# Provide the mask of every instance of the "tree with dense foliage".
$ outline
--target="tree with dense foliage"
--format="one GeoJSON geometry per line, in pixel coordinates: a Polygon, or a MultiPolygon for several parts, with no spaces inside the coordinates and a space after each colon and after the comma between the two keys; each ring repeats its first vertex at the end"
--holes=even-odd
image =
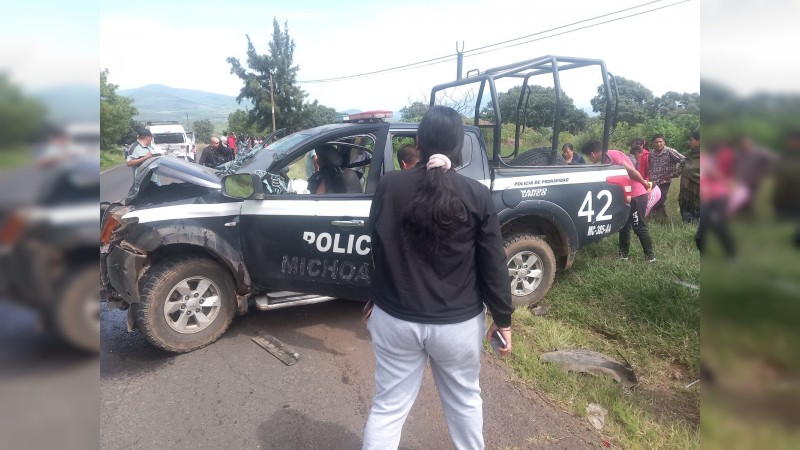
{"type": "Polygon", "coordinates": [[[258,123],[250,123],[250,113],[246,111],[238,109],[228,115],[228,121],[226,131],[235,133],[237,136],[246,134],[255,135],[265,134],[267,127],[258,126],[258,123]]]}
{"type": "Polygon", "coordinates": [[[667,91],[664,95],[654,98],[647,108],[647,113],[648,117],[659,118],[672,118],[685,113],[696,114],[700,114],[700,97],[699,93],[680,93],[673,91],[667,91]]]}
{"type": "Polygon", "coordinates": [[[193,129],[196,138],[196,142],[209,143],[211,137],[213,133],[214,127],[212,123],[209,119],[203,119],[199,120],[195,120],[193,123],[193,129]]]}
{"type": "Polygon", "coordinates": [[[269,81],[272,80],[276,129],[287,128],[294,130],[302,128],[305,92],[298,86],[296,78],[299,66],[293,64],[293,56],[295,45],[288,32],[288,23],[284,23],[282,30],[277,20],[273,18],[273,28],[272,39],[269,45],[269,54],[259,54],[247,34],[247,68],[236,58],[230,56],[227,60],[231,67],[231,73],[242,79],[243,85],[237,98],[239,102],[248,98],[254,106],[248,113],[248,126],[256,124],[260,128],[272,127],[272,106],[269,81]]]}
{"type": "Polygon", "coordinates": [[[45,114],[45,109],[38,100],[25,96],[19,87],[11,83],[7,75],[0,73],[0,133],[4,139],[0,147],[5,148],[29,142],[36,138],[43,131],[45,114]]]}
{"type": "Polygon", "coordinates": [[[131,118],[130,124],[127,130],[121,137],[118,143],[124,145],[128,145],[132,143],[138,139],[138,131],[144,128],[144,124],[137,120],[131,118]]]}
{"type": "MultiPolygon", "coordinates": [[[[519,114],[525,112],[525,116],[521,118],[521,125],[533,129],[553,127],[555,118],[555,88],[532,85],[526,95],[527,101],[527,108],[525,108],[525,97],[519,114]]],[[[578,109],[574,104],[574,100],[568,96],[562,90],[561,99],[561,117],[560,126],[562,131],[567,131],[574,134],[582,130],[586,127],[588,116],[585,111],[578,109]]],[[[516,86],[503,93],[498,93],[498,102],[502,123],[517,123],[517,110],[522,86],[516,86]]],[[[482,112],[482,116],[489,119],[493,118],[493,102],[489,101],[487,105],[482,112]]]]}
{"type": "MultiPolygon", "coordinates": [[[[652,91],[644,86],[640,83],[617,75],[615,78],[617,84],[619,95],[617,122],[626,122],[632,125],[644,122],[648,117],[648,107],[652,102],[654,98],[652,91]]],[[[604,85],[600,85],[597,89],[598,95],[590,100],[594,112],[600,113],[601,118],[605,116],[606,96],[604,85]]]]}
{"type": "Polygon", "coordinates": [[[327,124],[333,124],[336,120],[337,114],[336,110],[320,104],[315,100],[314,102],[306,104],[302,124],[302,128],[305,129],[327,124]]]}
{"type": "Polygon", "coordinates": [[[109,69],[103,69],[100,74],[100,114],[101,136],[101,148],[105,149],[109,149],[125,142],[122,141],[130,134],[132,121],[137,112],[133,105],[133,100],[126,97],[117,95],[116,91],[118,86],[108,82],[109,69]]]}
{"type": "Polygon", "coordinates": [[[429,104],[418,101],[414,101],[409,105],[404,107],[400,110],[401,116],[401,121],[406,122],[420,122],[422,118],[429,108],[429,104]]]}

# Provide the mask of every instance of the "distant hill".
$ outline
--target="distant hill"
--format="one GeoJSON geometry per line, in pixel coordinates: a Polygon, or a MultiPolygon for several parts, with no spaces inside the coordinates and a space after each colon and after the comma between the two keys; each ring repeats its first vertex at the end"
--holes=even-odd
{"type": "MultiPolygon", "coordinates": [[[[184,124],[188,112],[190,122],[202,119],[209,119],[212,123],[221,124],[227,124],[228,115],[238,109],[246,109],[253,106],[248,100],[238,104],[234,96],[230,96],[202,91],[178,88],[157,84],[152,84],[133,89],[118,90],[117,94],[134,99],[134,105],[138,111],[136,119],[141,121],[154,120],[177,120],[184,124]]],[[[358,109],[349,109],[337,113],[341,115],[353,114],[362,111],[358,109]]],[[[399,121],[400,113],[398,110],[390,121],[399,121]]]]}
{"type": "Polygon", "coordinates": [[[136,119],[141,121],[154,120],[172,120],[185,121],[188,112],[190,122],[202,119],[208,119],[214,123],[226,123],[229,114],[238,109],[245,109],[251,107],[251,103],[244,100],[240,105],[233,96],[188,89],[175,88],[158,84],[152,84],[133,89],[118,90],[117,94],[134,99],[134,105],[138,111],[136,119]]]}

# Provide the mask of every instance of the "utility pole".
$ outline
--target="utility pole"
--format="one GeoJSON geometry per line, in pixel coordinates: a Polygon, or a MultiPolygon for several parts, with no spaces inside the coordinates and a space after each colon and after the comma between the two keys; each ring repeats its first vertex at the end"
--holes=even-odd
{"type": "Polygon", "coordinates": [[[461,80],[462,78],[463,57],[464,43],[462,40],[461,48],[459,50],[458,42],[456,42],[457,60],[457,80],[461,80]]]}
{"type": "Polygon", "coordinates": [[[189,125],[189,120],[188,111],[186,114],[187,126],[187,130],[190,130],[191,132],[190,123],[189,125]]]}
{"type": "Polygon", "coordinates": [[[271,103],[272,131],[274,132],[276,128],[275,110],[274,97],[273,80],[271,72],[270,74],[270,93],[271,103]]]}

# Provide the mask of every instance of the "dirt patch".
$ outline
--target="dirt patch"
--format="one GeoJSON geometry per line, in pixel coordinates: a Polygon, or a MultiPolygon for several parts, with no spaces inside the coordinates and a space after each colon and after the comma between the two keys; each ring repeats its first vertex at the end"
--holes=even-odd
{"type": "Polygon", "coordinates": [[[697,375],[687,367],[673,363],[666,370],[667,377],[660,376],[656,379],[649,377],[640,378],[640,385],[635,389],[636,393],[644,398],[644,403],[651,414],[659,421],[668,420],[681,420],[690,425],[696,430],[699,426],[700,419],[699,400],[699,383],[688,388],[684,387],[696,380],[697,375]]]}

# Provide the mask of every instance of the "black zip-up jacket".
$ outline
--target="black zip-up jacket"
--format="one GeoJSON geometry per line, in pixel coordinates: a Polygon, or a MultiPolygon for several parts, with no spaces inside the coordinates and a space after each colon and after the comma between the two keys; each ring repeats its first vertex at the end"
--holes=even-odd
{"type": "Polygon", "coordinates": [[[215,168],[218,166],[234,159],[235,155],[231,149],[220,144],[218,150],[214,150],[210,145],[203,149],[200,158],[197,163],[211,168],[215,168]]]}
{"type": "Polygon", "coordinates": [[[454,190],[465,206],[468,218],[465,224],[439,245],[438,250],[430,263],[405,244],[401,232],[401,218],[404,209],[412,200],[416,186],[421,182],[426,170],[424,164],[410,170],[389,172],[381,179],[371,206],[369,225],[371,234],[374,270],[371,286],[372,301],[391,316],[411,322],[433,324],[447,324],[463,322],[481,313],[485,302],[497,326],[510,327],[512,308],[505,256],[498,218],[488,189],[478,182],[451,171],[446,174],[454,190]]]}

